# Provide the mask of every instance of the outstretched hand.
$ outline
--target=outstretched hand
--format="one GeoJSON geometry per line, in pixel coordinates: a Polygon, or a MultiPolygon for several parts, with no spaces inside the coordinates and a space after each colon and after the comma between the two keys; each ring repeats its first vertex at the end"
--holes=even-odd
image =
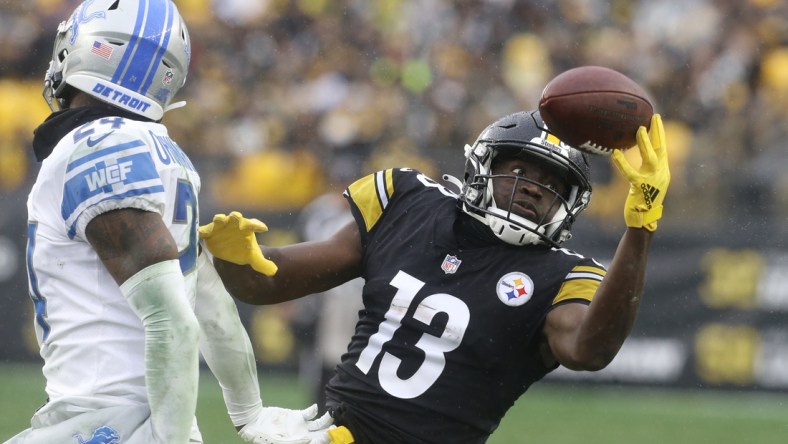
{"type": "Polygon", "coordinates": [[[637,140],[642,162],[640,169],[636,171],[626,159],[621,150],[614,150],[612,157],[613,162],[619,171],[630,183],[630,188],[625,205],[624,214],[626,226],[636,228],[644,228],[652,232],[656,230],[658,221],[662,215],[664,198],[670,182],[670,176],[663,123],[660,114],[653,114],[649,132],[642,126],[638,129],[637,140]]]}
{"type": "Polygon", "coordinates": [[[199,228],[199,234],[212,254],[221,259],[239,265],[250,265],[255,270],[268,276],[274,276],[278,269],[275,263],[265,258],[254,234],[265,232],[269,229],[264,223],[254,218],[250,219],[246,218],[239,212],[235,211],[229,215],[221,214],[215,215],[212,222],[199,228]]]}
{"type": "Polygon", "coordinates": [[[330,438],[326,432],[330,429],[335,428],[332,417],[327,413],[319,418],[314,419],[318,412],[317,404],[313,404],[305,410],[293,410],[276,407],[264,407],[256,419],[240,429],[239,434],[242,439],[253,444],[328,444],[330,438]]]}

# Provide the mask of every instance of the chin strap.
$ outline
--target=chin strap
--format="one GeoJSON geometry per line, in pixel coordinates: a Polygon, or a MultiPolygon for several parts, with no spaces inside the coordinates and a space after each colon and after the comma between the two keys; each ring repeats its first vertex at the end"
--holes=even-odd
{"type": "Polygon", "coordinates": [[[544,225],[538,226],[533,222],[494,206],[490,206],[487,210],[486,219],[487,224],[495,235],[500,239],[508,244],[518,246],[544,244],[545,242],[540,235],[544,235],[545,229],[544,225]]]}

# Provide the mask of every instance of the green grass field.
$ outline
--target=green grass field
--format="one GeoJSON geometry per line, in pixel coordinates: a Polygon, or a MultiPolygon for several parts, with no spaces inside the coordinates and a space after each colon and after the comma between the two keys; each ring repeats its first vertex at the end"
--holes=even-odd
{"type": "MultiPolygon", "coordinates": [[[[490,440],[489,444],[538,443],[563,444],[707,444],[782,444],[788,442],[788,394],[767,394],[700,391],[688,392],[625,389],[616,387],[601,388],[573,387],[543,384],[533,387],[510,411],[490,440]]],[[[3,365],[0,371],[0,442],[28,426],[31,413],[43,400],[43,381],[38,366],[3,365]]],[[[203,374],[198,410],[198,418],[206,444],[241,444],[225,413],[218,385],[211,375],[203,374]]],[[[307,390],[293,377],[260,373],[265,404],[302,409],[309,403],[307,390]]]]}

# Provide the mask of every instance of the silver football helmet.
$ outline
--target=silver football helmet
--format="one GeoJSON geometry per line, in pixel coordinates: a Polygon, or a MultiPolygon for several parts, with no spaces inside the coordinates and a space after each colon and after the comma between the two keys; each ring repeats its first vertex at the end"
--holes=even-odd
{"type": "Polygon", "coordinates": [[[460,198],[463,211],[486,224],[498,238],[511,245],[543,244],[557,246],[571,237],[571,226],[578,214],[588,206],[591,198],[590,169],[585,155],[580,151],[561,142],[556,136],[549,132],[537,110],[511,114],[489,125],[479,136],[473,146],[465,145],[466,163],[460,198]],[[517,215],[510,208],[503,208],[493,198],[493,178],[510,177],[517,181],[528,181],[542,188],[548,196],[554,196],[552,205],[558,208],[550,220],[532,221],[517,215]],[[503,154],[529,157],[549,163],[568,177],[570,191],[567,196],[561,196],[551,188],[523,177],[513,176],[492,175],[492,165],[495,158],[503,154]]]}
{"type": "Polygon", "coordinates": [[[44,81],[44,96],[52,110],[65,107],[67,84],[121,109],[158,121],[167,110],[183,106],[183,102],[171,104],[173,97],[184,84],[187,76],[191,49],[188,31],[175,5],[169,0],[85,0],[73,13],[70,18],[58,26],[52,59],[44,81]]]}

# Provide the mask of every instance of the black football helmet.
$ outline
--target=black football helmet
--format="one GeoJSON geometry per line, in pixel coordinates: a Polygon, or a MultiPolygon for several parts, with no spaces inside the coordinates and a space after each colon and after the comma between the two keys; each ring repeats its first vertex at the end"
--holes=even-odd
{"type": "Polygon", "coordinates": [[[550,133],[537,110],[513,113],[502,118],[485,128],[472,146],[465,145],[465,169],[460,198],[462,210],[489,226],[495,235],[505,242],[513,245],[546,244],[556,247],[571,237],[571,226],[578,214],[588,206],[591,198],[590,170],[587,159],[582,152],[561,142],[554,134],[550,133]],[[493,177],[510,177],[515,180],[531,182],[540,187],[549,195],[555,196],[552,205],[559,207],[550,220],[531,221],[512,212],[510,203],[496,203],[493,197],[493,177]],[[561,171],[568,179],[570,191],[567,196],[562,196],[549,187],[521,176],[492,175],[491,166],[495,158],[502,155],[530,157],[545,162],[561,171]],[[509,205],[503,209],[498,205],[509,205]]]}

